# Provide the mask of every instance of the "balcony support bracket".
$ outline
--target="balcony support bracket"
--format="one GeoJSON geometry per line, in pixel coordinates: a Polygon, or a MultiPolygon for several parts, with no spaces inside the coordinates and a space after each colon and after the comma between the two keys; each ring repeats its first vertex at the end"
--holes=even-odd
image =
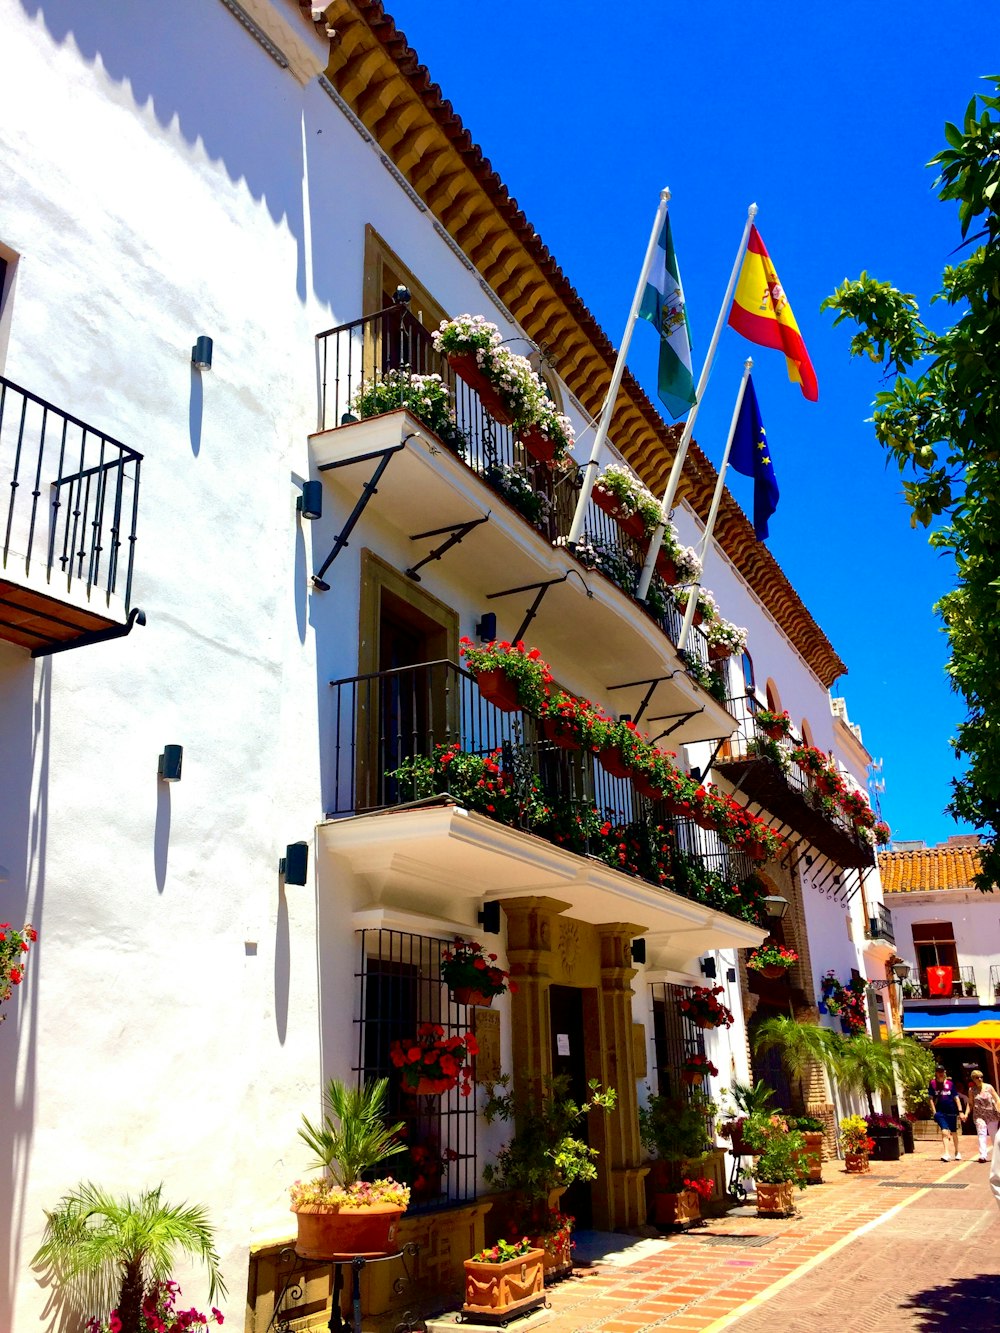
{"type": "Polygon", "coordinates": [[[54,641],[32,649],[31,658],[38,658],[127,636],[136,624],[146,625],[146,614],[138,607],[131,609],[124,624],[84,633],[70,641],[54,641]]]}
{"type": "Polygon", "coordinates": [[[338,555],[348,544],[348,538],[362,515],[370,499],[376,494],[378,484],[392,457],[405,447],[406,440],[385,450],[375,451],[352,458],[333,461],[320,465],[320,472],[379,459],[378,464],[372,476],[363,486],[362,491],[351,513],[337,537],[329,555],[311,579],[314,589],[318,591],[328,591],[330,586],[323,577],[338,555]]]}
{"type": "Polygon", "coordinates": [[[511,642],[516,643],[522,640],[528,628],[535,617],[549,588],[567,581],[572,571],[567,571],[564,575],[539,583],[524,585],[492,593],[486,595],[487,600],[491,600],[530,591],[536,591],[536,595],[527,611],[523,620],[517,631],[511,638],[511,642]]]}
{"type": "Polygon", "coordinates": [[[404,571],[407,577],[417,582],[421,581],[418,571],[429,562],[438,560],[451,548],[461,543],[468,534],[479,526],[489,521],[490,513],[474,520],[446,526],[422,533],[411,535],[410,540],[416,542],[449,533],[447,540],[414,565],[404,571]]]}
{"type": "MultiPolygon", "coordinates": [[[[657,686],[670,680],[679,673],[680,669],[676,669],[665,676],[606,686],[608,692],[616,690],[632,688],[642,685],[648,686],[646,692],[632,720],[637,724],[641,720],[657,686]]],[[[669,715],[678,718],[678,726],[701,710],[677,715],[669,715]]],[[[654,720],[669,720],[661,717],[654,720]]],[[[663,736],[670,733],[664,731],[663,736]]]]}

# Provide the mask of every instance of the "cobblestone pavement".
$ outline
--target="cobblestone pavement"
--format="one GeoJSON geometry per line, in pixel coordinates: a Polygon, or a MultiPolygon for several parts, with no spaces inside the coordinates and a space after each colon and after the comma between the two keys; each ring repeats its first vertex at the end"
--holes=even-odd
{"type": "Polygon", "coordinates": [[[745,1209],[670,1239],[669,1247],[622,1269],[600,1263],[551,1288],[552,1317],[544,1333],[716,1333],[812,1333],[823,1328],[857,1331],[945,1330],[955,1333],[1000,1329],[1000,1216],[986,1182],[989,1167],[974,1160],[942,1164],[936,1144],[918,1143],[916,1153],[892,1163],[872,1162],[869,1176],[847,1176],[840,1161],[824,1163],[824,1183],[797,1194],[798,1215],[790,1219],[762,1219],[745,1209]]]}

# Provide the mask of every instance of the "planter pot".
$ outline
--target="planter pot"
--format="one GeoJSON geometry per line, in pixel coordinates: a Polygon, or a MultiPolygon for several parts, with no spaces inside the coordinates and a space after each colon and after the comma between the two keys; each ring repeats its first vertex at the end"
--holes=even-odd
{"type": "Polygon", "coordinates": [[[869,1131],[875,1145],[870,1154],[875,1160],[886,1161],[899,1161],[902,1154],[901,1136],[897,1130],[881,1130],[877,1129],[869,1131]]]}
{"type": "Polygon", "coordinates": [[[513,423],[514,417],[502,395],[485,377],[479,367],[474,354],[448,354],[449,365],[477,394],[483,406],[498,424],[509,426],[513,423]]]}
{"type": "Polygon", "coordinates": [[[410,1096],[442,1096],[456,1085],[458,1079],[421,1077],[414,1087],[403,1083],[404,1089],[410,1096]]]}
{"type": "Polygon", "coordinates": [[[609,746],[601,749],[598,753],[598,757],[602,766],[609,775],[618,778],[625,778],[629,776],[631,771],[625,761],[624,756],[619,748],[615,746],[609,746]]]}
{"type": "Polygon", "coordinates": [[[670,555],[664,552],[661,548],[656,557],[655,566],[656,571],[666,584],[673,585],[678,582],[678,576],[676,566],[670,555]]]}
{"type": "Polygon", "coordinates": [[[641,795],[651,800],[660,800],[663,796],[663,790],[657,787],[644,775],[633,772],[630,776],[634,788],[641,795]]]}
{"type": "Polygon", "coordinates": [[[727,660],[733,655],[733,649],[722,645],[708,644],[708,657],[709,661],[720,662],[727,660]]]}
{"type": "Polygon", "coordinates": [[[462,1314],[484,1315],[492,1319],[501,1318],[505,1320],[542,1304],[545,1298],[543,1280],[544,1250],[532,1249],[524,1256],[501,1264],[482,1263],[469,1259],[464,1261],[465,1275],[465,1301],[462,1314]]]}
{"type": "Polygon", "coordinates": [[[710,1019],[698,1016],[699,1017],[692,1016],[691,1021],[698,1027],[705,1030],[714,1030],[718,1025],[716,1022],[710,1019]]]}
{"type": "MultiPolygon", "coordinates": [[[[767,848],[757,843],[754,843],[738,849],[745,853],[752,862],[759,864],[765,862],[768,858],[768,852],[767,848]]],[[[769,975],[768,971],[764,970],[764,975],[769,975]]]]}
{"type": "Polygon", "coordinates": [[[809,1184],[822,1183],[822,1156],[824,1141],[824,1134],[820,1131],[805,1131],[804,1136],[806,1147],[804,1155],[809,1171],[809,1184]]]}
{"type": "Polygon", "coordinates": [[[487,995],[470,986],[452,988],[452,995],[455,1001],[461,1005],[491,1008],[494,996],[491,994],[487,995]]]}
{"type": "Polygon", "coordinates": [[[904,1119],[901,1134],[904,1153],[913,1153],[915,1149],[913,1123],[904,1119]]]}
{"type": "Polygon", "coordinates": [[[649,1220],[659,1226],[685,1226],[701,1218],[699,1194],[691,1190],[683,1190],[679,1192],[657,1191],[651,1197],[649,1220]]]}
{"type": "Polygon", "coordinates": [[[765,978],[771,980],[778,980],[786,975],[787,969],[783,966],[775,964],[770,964],[756,970],[765,978]]]}
{"type": "Polygon", "coordinates": [[[625,512],[621,507],[617,497],[610,492],[605,490],[598,484],[593,489],[591,498],[596,506],[617,522],[621,522],[625,516],[625,512]]]}
{"type": "Polygon", "coordinates": [[[695,806],[690,813],[691,818],[698,826],[707,831],[714,831],[715,825],[712,816],[695,806]]]}
{"type": "Polygon", "coordinates": [[[496,668],[480,672],[476,677],[476,682],[482,696],[502,711],[507,712],[519,711],[519,703],[515,684],[501,669],[496,668]]]}
{"type": "Polygon", "coordinates": [[[569,1275],[572,1269],[572,1242],[570,1236],[566,1236],[558,1245],[553,1239],[546,1237],[534,1238],[534,1245],[543,1251],[543,1281],[547,1283],[569,1275]]]}
{"type": "Polygon", "coordinates": [[[766,737],[774,741],[779,742],[784,739],[786,734],[783,728],[776,725],[767,726],[757,722],[760,729],[766,737]]]}
{"type": "Polygon", "coordinates": [[[691,810],[688,804],[683,802],[678,801],[667,795],[664,798],[664,802],[667,813],[675,817],[688,818],[691,814],[691,810]]]}
{"type": "Polygon", "coordinates": [[[703,1081],[705,1076],[702,1071],[690,1070],[682,1070],[681,1075],[683,1082],[688,1086],[700,1086],[703,1081]]]}
{"type": "Polygon", "coordinates": [[[571,751],[579,751],[582,747],[575,730],[556,716],[546,716],[541,719],[540,732],[542,739],[551,743],[559,748],[571,751]]]}
{"type": "Polygon", "coordinates": [[[848,1174],[859,1174],[868,1173],[870,1169],[868,1155],[865,1153],[845,1153],[845,1168],[848,1174]]]}
{"type": "Polygon", "coordinates": [[[556,444],[533,424],[525,427],[520,435],[520,441],[522,445],[538,462],[551,463],[556,454],[556,444]]]}
{"type": "Polygon", "coordinates": [[[342,1208],[334,1210],[316,1205],[303,1205],[295,1211],[298,1227],[296,1253],[303,1258],[331,1260],[337,1256],[372,1255],[394,1253],[398,1248],[397,1239],[398,1223],[405,1210],[388,1205],[373,1205],[366,1208],[342,1208]]]}
{"type": "Polygon", "coordinates": [[[767,1183],[758,1181],[756,1186],[757,1204],[758,1214],[778,1214],[786,1216],[794,1212],[793,1182],[789,1181],[778,1183],[767,1183]]]}

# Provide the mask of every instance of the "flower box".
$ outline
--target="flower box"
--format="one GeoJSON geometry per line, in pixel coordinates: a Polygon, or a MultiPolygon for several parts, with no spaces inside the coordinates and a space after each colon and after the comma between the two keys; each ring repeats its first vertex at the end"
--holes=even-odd
{"type": "Polygon", "coordinates": [[[532,424],[524,427],[520,435],[520,442],[527,452],[540,462],[550,464],[556,456],[556,442],[543,432],[536,425],[532,424]]]}
{"type": "Polygon", "coordinates": [[[398,1249],[397,1235],[399,1221],[405,1210],[388,1205],[344,1206],[337,1208],[314,1204],[300,1204],[294,1210],[297,1220],[298,1232],[295,1249],[299,1257],[331,1261],[340,1256],[392,1254],[398,1249]]]}
{"type": "Polygon", "coordinates": [[[778,1183],[769,1183],[758,1181],[756,1185],[757,1209],[759,1214],[788,1216],[795,1212],[793,1192],[794,1184],[791,1180],[778,1183]]]}
{"type": "Polygon", "coordinates": [[[465,1302],[462,1309],[463,1316],[476,1315],[489,1322],[506,1321],[544,1303],[544,1250],[532,1249],[522,1256],[499,1264],[471,1259],[464,1260],[465,1278],[465,1302]]]}
{"type": "Polygon", "coordinates": [[[869,1159],[867,1153],[845,1153],[844,1159],[846,1172],[850,1174],[857,1174],[868,1173],[870,1169],[869,1164],[869,1159]]]}
{"type": "Polygon", "coordinates": [[[483,406],[498,424],[508,426],[513,424],[514,417],[506,401],[499,390],[485,376],[479,366],[475,355],[467,353],[450,353],[447,358],[450,366],[478,396],[483,406]]]}
{"type": "MultiPolygon", "coordinates": [[[[733,649],[721,644],[708,644],[708,657],[711,662],[721,662],[729,659],[733,654],[733,649]]],[[[696,619],[695,623],[698,623],[696,619]]]]}
{"type": "Polygon", "coordinates": [[[640,795],[651,800],[659,800],[663,798],[663,790],[657,786],[644,774],[632,772],[631,779],[633,786],[640,795]]]}
{"type": "Polygon", "coordinates": [[[656,572],[666,584],[673,585],[680,581],[674,558],[661,547],[657,554],[655,565],[656,572]]]}
{"type": "Polygon", "coordinates": [[[553,744],[559,748],[570,751],[578,751],[582,748],[578,737],[573,728],[557,716],[548,715],[541,718],[540,731],[542,739],[553,744]]]}
{"type": "Polygon", "coordinates": [[[604,746],[598,753],[598,757],[602,766],[609,775],[618,778],[625,778],[630,776],[630,769],[620,748],[616,746],[604,746]]]}
{"type": "Polygon", "coordinates": [[[476,677],[476,683],[484,699],[492,703],[503,712],[515,712],[520,708],[515,684],[499,667],[479,672],[476,677]]]}

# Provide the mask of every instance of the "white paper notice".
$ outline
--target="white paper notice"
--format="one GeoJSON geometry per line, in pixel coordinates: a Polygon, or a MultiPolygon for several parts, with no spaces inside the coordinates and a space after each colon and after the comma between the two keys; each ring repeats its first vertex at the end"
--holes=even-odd
{"type": "Polygon", "coordinates": [[[557,1036],[557,1055],[569,1057],[570,1053],[570,1046],[569,1035],[564,1033],[559,1033],[557,1036]]]}

